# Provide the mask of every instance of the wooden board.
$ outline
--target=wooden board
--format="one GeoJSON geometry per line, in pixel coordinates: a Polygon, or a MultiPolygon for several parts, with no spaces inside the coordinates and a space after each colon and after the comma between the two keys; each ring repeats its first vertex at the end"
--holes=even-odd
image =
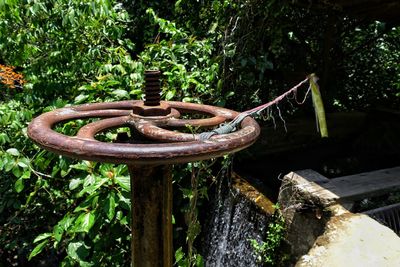
{"type": "Polygon", "coordinates": [[[331,179],[330,182],[323,185],[324,188],[339,196],[340,200],[351,200],[367,198],[375,196],[381,195],[387,192],[392,192],[400,189],[400,167],[394,167],[396,168],[384,169],[370,172],[347,176],[331,179]]]}
{"type": "Polygon", "coordinates": [[[323,203],[332,203],[332,201],[343,203],[381,195],[392,191],[400,190],[400,167],[394,167],[396,168],[383,169],[375,171],[340,177],[332,179],[322,179],[321,175],[316,175],[314,171],[308,170],[299,171],[292,173],[290,178],[295,180],[298,188],[322,200],[323,203]]]}
{"type": "Polygon", "coordinates": [[[320,200],[323,205],[329,206],[335,203],[349,203],[354,201],[381,195],[383,194],[400,190],[400,166],[393,168],[380,170],[335,178],[333,179],[328,179],[320,174],[312,170],[305,170],[293,172],[286,175],[286,179],[288,179],[296,185],[297,189],[320,200]]]}

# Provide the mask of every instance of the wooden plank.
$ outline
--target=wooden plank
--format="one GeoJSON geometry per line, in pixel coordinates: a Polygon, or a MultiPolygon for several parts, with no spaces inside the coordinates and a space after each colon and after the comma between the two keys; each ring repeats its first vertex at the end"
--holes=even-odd
{"type": "Polygon", "coordinates": [[[330,182],[321,185],[325,189],[338,196],[341,202],[371,197],[394,191],[400,189],[400,167],[394,167],[396,168],[385,169],[364,173],[331,179],[330,182]]]}
{"type": "MultiPolygon", "coordinates": [[[[381,195],[398,190],[400,190],[400,166],[393,168],[380,170],[364,173],[336,178],[332,179],[328,179],[320,174],[312,170],[303,170],[290,173],[286,175],[284,180],[286,184],[285,186],[290,185],[294,186],[295,190],[299,190],[307,198],[324,206],[330,206],[336,203],[344,204],[347,203],[351,203],[354,201],[381,195]]],[[[286,189],[281,187],[280,195],[286,189]]]]}
{"type": "Polygon", "coordinates": [[[314,182],[318,184],[321,183],[325,183],[330,181],[328,178],[315,171],[311,169],[303,169],[305,170],[296,171],[295,174],[304,178],[306,178],[307,181],[314,182]]]}

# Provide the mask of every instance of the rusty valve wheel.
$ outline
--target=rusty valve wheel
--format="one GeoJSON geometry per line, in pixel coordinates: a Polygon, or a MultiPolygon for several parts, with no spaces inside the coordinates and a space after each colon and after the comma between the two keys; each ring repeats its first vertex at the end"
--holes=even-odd
{"type": "Polygon", "coordinates": [[[258,124],[250,116],[244,119],[239,130],[230,134],[216,135],[205,141],[200,140],[199,134],[185,133],[169,130],[183,128],[187,125],[208,129],[235,118],[239,113],[228,109],[206,105],[168,101],[162,101],[153,106],[146,105],[146,101],[134,101],[88,104],[63,108],[42,114],[31,122],[28,128],[28,134],[38,145],[48,150],[67,156],[80,159],[104,162],[134,164],[165,164],[187,162],[216,157],[243,149],[253,144],[260,132],[258,124]],[[128,126],[154,142],[120,143],[107,143],[96,140],[95,135],[108,129],[128,126]],[[103,119],[85,125],[78,131],[77,135],[72,137],[58,133],[52,129],[57,123],[84,118],[101,118],[103,119]],[[212,116],[204,119],[180,119],[182,113],[197,113],[212,116]]]}
{"type": "Polygon", "coordinates": [[[70,157],[93,161],[127,164],[131,179],[132,223],[132,266],[139,267],[149,267],[158,266],[171,267],[173,262],[172,229],[172,169],[171,164],[213,158],[238,151],[247,147],[254,143],[260,132],[258,124],[250,117],[245,118],[236,132],[212,136],[207,140],[202,140],[200,134],[180,132],[176,129],[184,129],[189,124],[193,130],[208,131],[219,124],[233,120],[239,113],[223,108],[205,105],[167,101],[160,101],[159,71],[149,71],[145,73],[146,85],[146,101],[126,101],[90,104],[61,108],[41,115],[33,120],[28,126],[28,135],[40,146],[47,150],[70,157]],[[102,142],[96,139],[96,135],[109,129],[120,127],[129,127],[132,136],[128,143],[115,143],[102,142]],[[75,136],[67,136],[56,132],[53,128],[58,123],[85,118],[101,118],[99,120],[89,123],[80,128],[75,136]],[[198,119],[186,119],[182,116],[186,114],[199,114],[207,117],[198,119]]]}

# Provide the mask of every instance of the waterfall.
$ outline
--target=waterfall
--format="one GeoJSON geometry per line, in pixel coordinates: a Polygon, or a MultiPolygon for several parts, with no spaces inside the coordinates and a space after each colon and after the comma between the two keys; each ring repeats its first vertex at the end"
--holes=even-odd
{"type": "MultiPolygon", "coordinates": [[[[202,253],[205,262],[205,266],[216,267],[243,266],[250,267],[263,265],[257,261],[257,255],[250,242],[250,238],[259,241],[265,240],[268,223],[271,215],[254,202],[255,189],[248,185],[246,186],[252,188],[252,195],[249,199],[249,195],[242,191],[240,185],[243,181],[238,183],[237,179],[225,178],[219,180],[210,194],[210,203],[208,207],[208,211],[204,212],[205,216],[203,225],[202,244],[202,253]]],[[[258,195],[257,200],[264,196],[258,192],[255,193],[258,195]]]]}

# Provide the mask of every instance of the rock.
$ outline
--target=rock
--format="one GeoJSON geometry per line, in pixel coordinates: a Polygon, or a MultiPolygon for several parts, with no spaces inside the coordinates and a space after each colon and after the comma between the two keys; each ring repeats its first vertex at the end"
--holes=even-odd
{"type": "Polygon", "coordinates": [[[303,255],[306,254],[313,245],[318,236],[322,234],[326,224],[331,216],[331,212],[326,210],[326,207],[335,202],[335,196],[330,196],[326,198],[321,198],[313,193],[315,191],[321,192],[323,188],[319,185],[330,180],[312,170],[301,170],[303,171],[291,172],[285,176],[279,194],[278,201],[282,214],[285,219],[286,229],[286,241],[288,245],[293,264],[303,255]]]}
{"type": "Polygon", "coordinates": [[[292,172],[285,176],[278,199],[287,227],[286,239],[291,249],[292,263],[300,267],[307,266],[314,267],[339,267],[343,266],[350,267],[369,267],[400,266],[400,238],[390,229],[364,214],[353,214],[345,207],[351,207],[351,203],[347,199],[357,199],[357,197],[382,193],[381,187],[390,190],[397,190],[399,168],[393,168],[332,179],[328,179],[311,170],[307,170],[292,172]]]}
{"type": "Polygon", "coordinates": [[[386,267],[400,266],[400,238],[390,229],[382,225],[368,216],[367,215],[347,213],[339,216],[332,217],[327,224],[324,234],[317,238],[316,242],[307,255],[305,255],[297,262],[296,267],[318,267],[322,266],[327,267],[357,267],[361,266],[366,267],[386,267]]]}

